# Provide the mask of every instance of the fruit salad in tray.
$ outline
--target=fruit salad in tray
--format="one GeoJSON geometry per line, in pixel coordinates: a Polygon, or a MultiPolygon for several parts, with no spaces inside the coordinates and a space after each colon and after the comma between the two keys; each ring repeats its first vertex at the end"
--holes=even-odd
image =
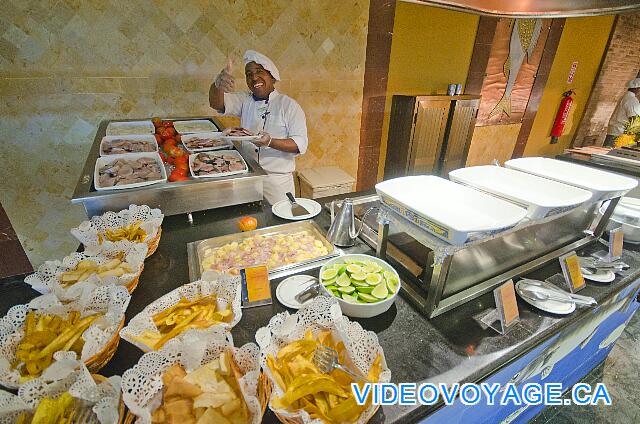
{"type": "Polygon", "coordinates": [[[258,265],[266,265],[270,272],[276,272],[282,269],[338,255],[338,251],[324,237],[315,223],[306,221],[265,228],[247,232],[198,241],[188,245],[190,276],[192,280],[200,277],[204,271],[209,271],[237,275],[242,268],[258,265]]]}

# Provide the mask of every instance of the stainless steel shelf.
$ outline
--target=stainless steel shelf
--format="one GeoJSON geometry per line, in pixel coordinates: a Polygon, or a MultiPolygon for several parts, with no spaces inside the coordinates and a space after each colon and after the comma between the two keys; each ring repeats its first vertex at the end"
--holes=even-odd
{"type": "MultiPolygon", "coordinates": [[[[93,184],[95,162],[99,155],[99,146],[110,120],[105,120],[100,124],[90,151],[70,202],[83,205],[88,217],[101,214],[107,211],[116,211],[127,208],[131,204],[144,204],[161,209],[165,215],[174,215],[258,201],[263,199],[263,177],[266,173],[257,162],[243,155],[249,169],[249,173],[225,177],[193,179],[185,182],[170,182],[130,189],[107,191],[95,191],[93,184]]],[[[224,128],[215,118],[203,117],[179,117],[165,119],[178,120],[204,119],[212,121],[219,129],[224,128]]],[[[235,148],[240,151],[238,144],[234,143],[235,148]]]]}

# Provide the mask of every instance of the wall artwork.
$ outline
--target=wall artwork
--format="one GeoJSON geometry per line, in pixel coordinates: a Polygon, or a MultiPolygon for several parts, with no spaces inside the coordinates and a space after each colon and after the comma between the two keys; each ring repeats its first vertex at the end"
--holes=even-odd
{"type": "Polygon", "coordinates": [[[482,98],[476,126],[512,124],[521,122],[529,99],[551,23],[551,19],[500,19],[497,25],[493,40],[491,51],[481,92],[482,98]]]}

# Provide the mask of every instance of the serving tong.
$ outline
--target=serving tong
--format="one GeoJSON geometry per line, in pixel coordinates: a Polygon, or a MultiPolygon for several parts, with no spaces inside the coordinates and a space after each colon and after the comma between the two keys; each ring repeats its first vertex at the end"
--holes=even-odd
{"type": "Polygon", "coordinates": [[[321,373],[328,374],[335,369],[338,369],[348,374],[357,381],[365,381],[369,380],[365,377],[340,364],[338,352],[334,349],[325,345],[318,345],[314,353],[312,361],[321,373]]]}
{"type": "Polygon", "coordinates": [[[294,296],[294,299],[301,304],[303,304],[310,299],[315,297],[319,295],[320,291],[320,284],[319,280],[314,277],[309,276],[309,280],[300,285],[307,287],[294,296]]]}
{"type": "Polygon", "coordinates": [[[580,266],[582,271],[586,274],[597,274],[601,271],[612,271],[615,273],[619,272],[625,269],[629,268],[629,265],[620,260],[608,262],[604,260],[592,257],[579,257],[580,266]]]}
{"type": "Polygon", "coordinates": [[[587,306],[592,305],[597,305],[597,301],[592,297],[579,295],[574,293],[570,293],[559,288],[551,288],[540,281],[524,278],[522,280],[528,285],[525,287],[521,287],[520,290],[525,296],[535,300],[551,300],[560,302],[571,303],[578,305],[583,305],[587,306]]]}

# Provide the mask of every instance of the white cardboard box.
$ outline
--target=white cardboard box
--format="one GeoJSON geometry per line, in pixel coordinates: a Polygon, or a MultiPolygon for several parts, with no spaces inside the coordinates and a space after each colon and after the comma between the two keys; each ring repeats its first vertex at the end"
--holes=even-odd
{"type": "Polygon", "coordinates": [[[313,199],[341,194],[349,193],[354,190],[355,179],[338,167],[332,166],[327,167],[322,167],[305,169],[297,172],[299,181],[300,197],[313,199]]]}

